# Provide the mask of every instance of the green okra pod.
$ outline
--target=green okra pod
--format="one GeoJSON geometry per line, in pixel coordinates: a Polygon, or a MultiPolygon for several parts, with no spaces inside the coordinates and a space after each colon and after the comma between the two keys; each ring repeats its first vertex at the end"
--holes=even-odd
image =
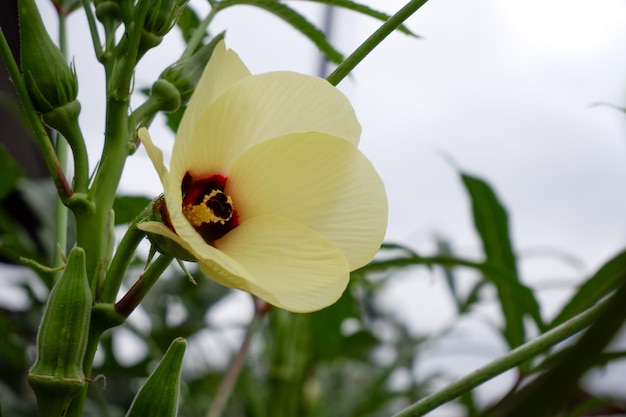
{"type": "Polygon", "coordinates": [[[85,262],[85,253],[82,248],[76,247],[70,253],[64,273],[54,286],[51,292],[40,323],[37,341],[37,358],[28,375],[28,381],[36,395],[41,416],[51,417],[62,416],[73,398],[79,393],[86,383],[83,367],[83,362],[87,344],[92,304],[92,296],[87,277],[85,262]]]}
{"type": "Polygon", "coordinates": [[[182,338],[178,338],[173,341],[159,364],[143,385],[135,397],[126,417],[173,417],[177,416],[180,380],[183,358],[186,347],[186,341],[182,338]]]}

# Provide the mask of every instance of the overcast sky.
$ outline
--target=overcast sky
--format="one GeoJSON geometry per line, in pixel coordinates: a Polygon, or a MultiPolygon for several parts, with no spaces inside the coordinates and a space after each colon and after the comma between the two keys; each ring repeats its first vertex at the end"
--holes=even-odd
{"type": "MultiPolygon", "coordinates": [[[[433,250],[433,235],[448,237],[460,254],[480,257],[480,248],[471,221],[468,203],[454,164],[491,182],[509,210],[515,245],[522,256],[522,271],[529,284],[547,280],[567,286],[593,270],[626,245],[626,120],[623,114],[608,107],[591,105],[600,102],[626,106],[626,2],[622,0],[431,0],[406,23],[424,39],[418,40],[399,33],[393,34],[338,86],[350,97],[364,129],[360,148],[374,163],[386,185],[390,204],[388,240],[409,245],[426,254],[433,250]],[[584,268],[578,269],[544,253],[549,248],[579,257],[584,268]]],[[[245,6],[220,12],[212,26],[215,32],[228,28],[227,45],[237,51],[253,73],[284,69],[316,74],[319,55],[308,41],[275,17],[255,8],[245,6]]],[[[78,13],[70,19],[70,50],[76,61],[84,110],[83,119],[94,163],[102,140],[104,107],[102,71],[94,62],[83,17],[78,13]]],[[[420,274],[399,279],[388,295],[420,332],[435,330],[452,318],[450,310],[428,301],[445,296],[439,281],[420,274]]],[[[345,55],[351,52],[381,23],[346,11],[336,13],[333,42],[345,55]]],[[[178,34],[172,33],[156,51],[148,54],[137,71],[136,87],[148,87],[163,68],[177,58],[182,48],[178,34]]],[[[157,195],[162,187],[144,152],[139,152],[129,163],[122,187],[123,192],[157,195]]],[[[366,1],[370,6],[392,14],[404,4],[397,0],[366,1]]],[[[319,23],[322,14],[320,6],[294,1],[293,5],[319,23]]],[[[539,295],[546,303],[545,314],[554,312],[559,299],[552,290],[542,290],[539,295]]],[[[155,126],[151,134],[157,143],[171,149],[172,134],[155,126]]],[[[200,0],[194,4],[200,12],[208,10],[200,0]]]]}

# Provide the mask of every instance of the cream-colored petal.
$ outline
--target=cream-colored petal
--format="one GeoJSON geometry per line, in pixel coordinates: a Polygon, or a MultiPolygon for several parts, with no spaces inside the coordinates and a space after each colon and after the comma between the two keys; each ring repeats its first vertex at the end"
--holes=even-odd
{"type": "Polygon", "coordinates": [[[357,148],[337,137],[316,133],[290,135],[266,141],[251,148],[241,156],[231,170],[225,191],[232,197],[234,206],[238,210],[241,221],[263,214],[283,216],[305,224],[329,239],[346,257],[352,270],[362,266],[370,261],[379,248],[385,234],[387,222],[387,201],[383,183],[370,162],[357,148]]]}
{"type": "Polygon", "coordinates": [[[167,175],[168,171],[163,161],[163,155],[161,150],[153,144],[151,138],[147,129],[143,127],[139,129],[137,133],[140,140],[144,146],[148,155],[152,162],[162,182],[164,182],[167,175]]]}
{"type": "Polygon", "coordinates": [[[208,105],[214,101],[241,79],[251,76],[251,73],[236,53],[232,50],[226,48],[224,41],[222,41],[217,44],[207,65],[190,100],[189,106],[186,110],[179,127],[178,135],[183,136],[191,133],[195,127],[199,119],[208,105]]]}
{"type": "MultiPolygon", "coordinates": [[[[254,279],[247,282],[248,286],[239,287],[278,307],[295,312],[308,312],[318,310],[334,303],[344,291],[350,278],[346,259],[329,241],[308,227],[288,219],[275,216],[259,216],[247,220],[216,242],[217,248],[239,262],[250,272],[254,279]]],[[[202,269],[211,277],[212,271],[206,266],[201,263],[202,269]]]]}
{"type": "Polygon", "coordinates": [[[168,238],[174,241],[182,246],[187,245],[176,234],[163,223],[155,221],[148,221],[137,224],[137,228],[146,232],[160,235],[168,238]]]}
{"type": "Polygon", "coordinates": [[[245,150],[262,141],[292,133],[316,131],[340,137],[354,145],[358,143],[361,127],[349,102],[343,94],[324,80],[319,78],[290,72],[276,72],[252,76],[244,79],[234,85],[207,107],[191,135],[178,135],[174,147],[170,168],[174,176],[181,178],[188,169],[198,174],[211,173],[227,173],[232,164],[245,150]]]}
{"type": "Polygon", "coordinates": [[[137,227],[145,232],[157,234],[170,239],[178,244],[195,257],[199,265],[205,274],[217,282],[225,286],[233,288],[237,288],[246,290],[249,286],[248,282],[253,281],[255,278],[238,262],[226,254],[207,244],[203,240],[201,244],[183,239],[162,223],[158,222],[145,222],[139,224],[137,227]]]}

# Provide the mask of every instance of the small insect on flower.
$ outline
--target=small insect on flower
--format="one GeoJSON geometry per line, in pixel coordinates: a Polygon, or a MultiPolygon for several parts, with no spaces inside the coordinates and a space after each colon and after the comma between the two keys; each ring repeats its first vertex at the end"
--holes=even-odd
{"type": "Polygon", "coordinates": [[[324,79],[291,72],[274,72],[252,76],[237,54],[220,42],[215,49],[184,114],[174,144],[168,170],[164,164],[162,152],[153,143],[146,128],[138,133],[163,183],[165,204],[160,205],[161,221],[141,222],[140,229],[172,240],[192,256],[205,274],[222,285],[247,291],[275,306],[296,312],[315,311],[334,303],[346,288],[350,272],[368,263],[380,247],[387,226],[387,202],[383,183],[372,165],[357,148],[361,127],[347,98],[324,79]]]}

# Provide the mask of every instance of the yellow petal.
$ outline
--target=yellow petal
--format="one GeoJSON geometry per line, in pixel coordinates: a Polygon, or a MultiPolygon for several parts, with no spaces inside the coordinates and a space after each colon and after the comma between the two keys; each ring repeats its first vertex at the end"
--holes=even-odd
{"type": "Polygon", "coordinates": [[[220,97],[206,108],[192,134],[179,132],[174,145],[172,161],[170,167],[173,175],[181,178],[187,170],[197,173],[227,173],[230,167],[241,153],[255,144],[272,138],[292,133],[316,131],[340,137],[356,146],[361,130],[360,125],[348,100],[341,92],[322,79],[310,76],[288,72],[275,72],[248,77],[235,84],[220,97]]]}
{"type": "Polygon", "coordinates": [[[147,129],[143,127],[137,131],[138,136],[145,148],[147,153],[153,164],[162,182],[164,182],[167,175],[168,171],[163,161],[163,155],[161,150],[153,144],[151,138],[147,129]]]}
{"type": "Polygon", "coordinates": [[[385,233],[387,222],[387,201],[383,183],[372,165],[358,149],[340,138],[313,132],[304,134],[296,134],[274,139],[258,144],[244,153],[231,170],[225,191],[230,195],[243,223],[252,217],[269,214],[287,217],[297,222],[303,223],[329,239],[348,259],[351,271],[369,262],[380,247],[385,233]]]}
{"type": "Polygon", "coordinates": [[[207,65],[205,68],[179,126],[178,135],[186,135],[191,133],[197,124],[198,119],[210,103],[214,101],[241,79],[251,76],[252,75],[236,53],[230,49],[227,49],[223,40],[217,44],[207,65]]]}
{"type": "MultiPolygon", "coordinates": [[[[239,287],[278,307],[295,312],[308,312],[318,310],[334,303],[345,290],[349,277],[347,261],[332,243],[308,227],[285,218],[274,216],[259,216],[244,222],[215,243],[219,249],[244,266],[255,279],[246,282],[247,286],[239,287]]],[[[210,276],[216,275],[210,267],[200,262],[202,270],[210,276]]]]}

